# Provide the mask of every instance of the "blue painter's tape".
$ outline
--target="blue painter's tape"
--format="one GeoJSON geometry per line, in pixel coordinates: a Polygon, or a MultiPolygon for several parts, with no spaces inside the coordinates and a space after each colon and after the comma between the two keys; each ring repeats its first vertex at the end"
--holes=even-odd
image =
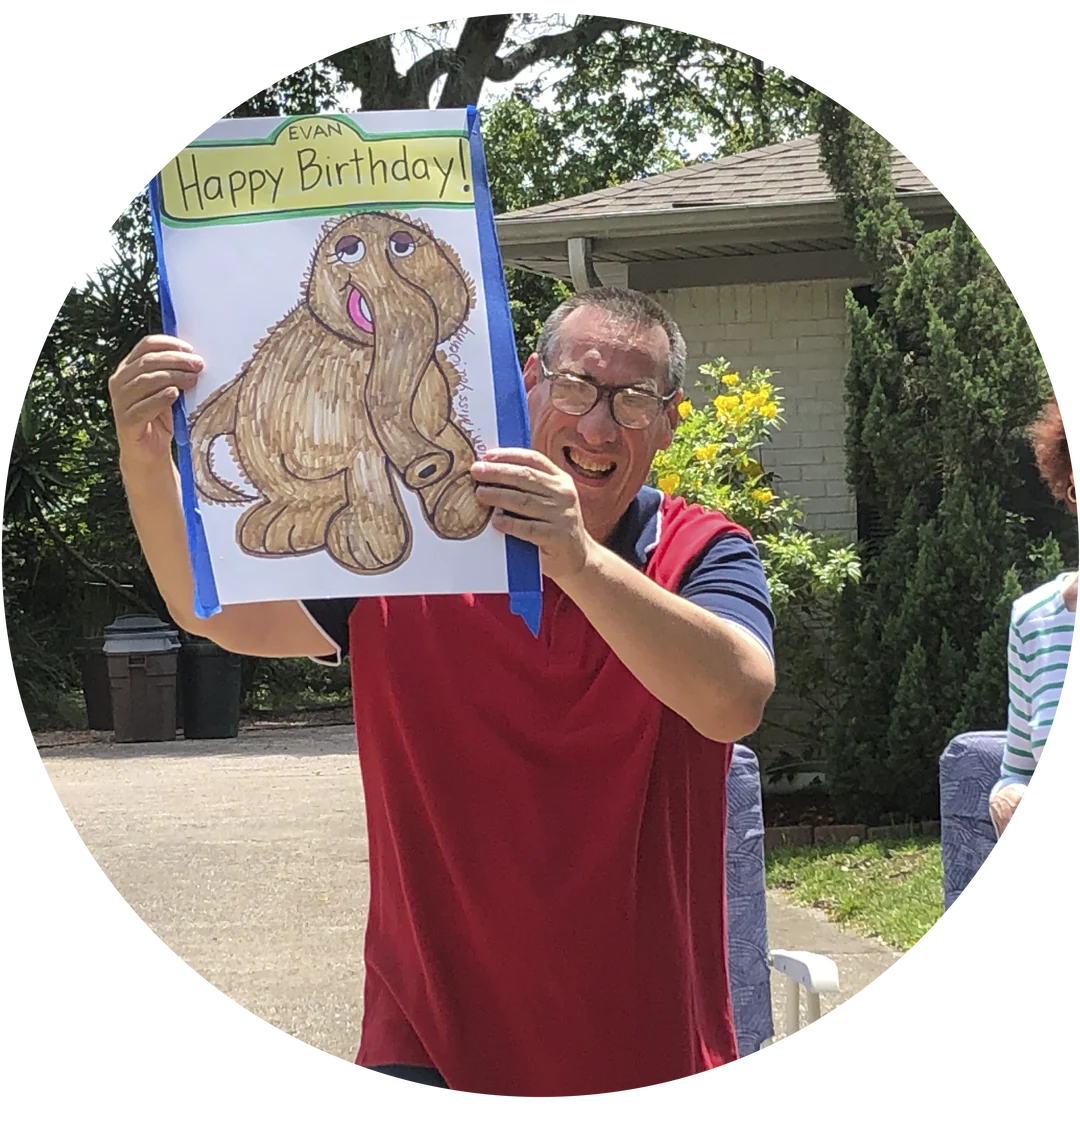
{"type": "MultiPolygon", "coordinates": [[[[184,395],[183,391],[173,406],[174,435],[188,547],[194,581],[194,611],[199,618],[207,618],[221,611],[210,555],[196,496],[184,395]]],[[[160,182],[155,178],[147,188],[157,261],[163,330],[167,335],[176,336],[176,318],[169,285],[162,238],[160,215],[160,182]]]]}
{"type": "MultiPolygon", "coordinates": [[[[528,447],[530,443],[528,418],[501,258],[496,236],[493,210],[476,106],[467,108],[467,123],[477,224],[485,295],[488,299],[488,323],[500,446],[528,447]]],[[[511,611],[522,617],[535,637],[539,635],[542,601],[538,551],[532,544],[512,537],[506,537],[507,574],[511,611]]]]}

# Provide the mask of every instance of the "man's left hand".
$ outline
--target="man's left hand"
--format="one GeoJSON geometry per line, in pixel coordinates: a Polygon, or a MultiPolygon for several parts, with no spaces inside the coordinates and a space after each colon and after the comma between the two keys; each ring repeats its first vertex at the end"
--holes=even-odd
{"type": "Polygon", "coordinates": [[[502,448],[489,450],[470,470],[477,485],[476,496],[479,503],[496,509],[490,525],[501,533],[519,538],[538,546],[542,573],[556,583],[574,576],[586,567],[593,541],[585,530],[576,487],[571,477],[544,455],[532,449],[502,448]]]}

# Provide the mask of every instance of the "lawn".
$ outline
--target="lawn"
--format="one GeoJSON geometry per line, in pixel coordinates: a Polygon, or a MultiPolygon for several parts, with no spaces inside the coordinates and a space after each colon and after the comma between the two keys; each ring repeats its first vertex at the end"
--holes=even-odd
{"type": "Polygon", "coordinates": [[[909,949],[943,914],[941,843],[926,837],[905,840],[868,842],[857,845],[827,845],[804,848],[781,847],[766,854],[766,887],[782,890],[793,904],[821,908],[830,920],[860,935],[880,938],[885,944],[904,950],[909,949]]]}

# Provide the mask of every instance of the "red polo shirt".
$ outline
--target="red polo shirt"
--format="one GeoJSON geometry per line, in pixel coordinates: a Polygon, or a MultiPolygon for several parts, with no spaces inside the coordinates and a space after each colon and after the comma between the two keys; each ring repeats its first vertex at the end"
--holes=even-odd
{"type": "MultiPolygon", "coordinates": [[[[356,723],[370,840],[371,898],[366,941],[365,1015],[358,1064],[433,1065],[454,1090],[534,1096],[596,1093],[655,1084],[722,1064],[737,1057],[727,976],[724,883],[725,783],[732,747],[707,740],[642,687],[564,593],[547,583],[539,639],[509,610],[506,595],[360,599],[348,619],[356,723]]],[[[745,532],[722,517],[665,497],[657,512],[655,544],[645,548],[645,573],[663,587],[677,592],[710,545],[730,535],[747,547],[745,532]]]]}

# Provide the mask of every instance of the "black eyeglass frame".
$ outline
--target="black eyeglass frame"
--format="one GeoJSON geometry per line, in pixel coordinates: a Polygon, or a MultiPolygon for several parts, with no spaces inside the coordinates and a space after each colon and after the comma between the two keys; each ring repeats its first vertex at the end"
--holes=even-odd
{"type": "Polygon", "coordinates": [[[678,394],[678,388],[665,396],[635,385],[611,386],[598,383],[586,375],[564,371],[550,371],[543,360],[538,358],[542,376],[551,382],[557,378],[568,378],[591,388],[594,392],[594,397],[591,403],[580,412],[568,412],[562,408],[558,410],[574,416],[584,416],[594,408],[600,398],[606,399],[609,413],[619,426],[633,430],[643,430],[651,425],[678,394]],[[639,396],[646,397],[655,403],[656,408],[646,423],[641,425],[626,424],[617,417],[615,409],[615,398],[624,392],[632,392],[639,396]]]}

